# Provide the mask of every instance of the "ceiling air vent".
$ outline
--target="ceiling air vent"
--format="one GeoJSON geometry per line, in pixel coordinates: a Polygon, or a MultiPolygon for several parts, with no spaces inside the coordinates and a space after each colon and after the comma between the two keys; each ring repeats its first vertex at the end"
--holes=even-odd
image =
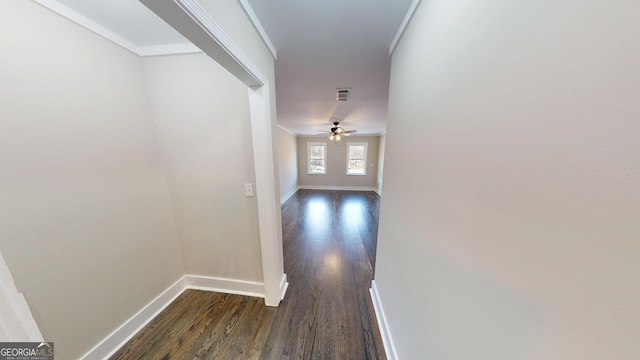
{"type": "Polygon", "coordinates": [[[351,90],[350,86],[349,88],[337,88],[336,95],[337,93],[337,98],[336,96],[337,101],[348,101],[349,95],[351,90]]]}

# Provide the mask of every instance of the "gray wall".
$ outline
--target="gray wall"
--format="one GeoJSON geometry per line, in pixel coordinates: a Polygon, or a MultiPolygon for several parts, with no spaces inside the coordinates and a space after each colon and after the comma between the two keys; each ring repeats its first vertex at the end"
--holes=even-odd
{"type": "Polygon", "coordinates": [[[435,0],[422,2],[393,55],[386,149],[384,195],[381,207],[376,282],[400,359],[549,360],[637,359],[640,352],[640,220],[640,120],[640,82],[639,1],[631,0],[609,2],[590,0],[516,1],[435,0]]]}
{"type": "Polygon", "coordinates": [[[280,190],[281,198],[283,198],[296,190],[298,183],[298,168],[297,139],[293,134],[279,127],[277,135],[280,181],[280,190]]]}
{"type": "Polygon", "coordinates": [[[148,57],[143,60],[150,101],[154,112],[154,121],[161,153],[170,187],[174,212],[180,235],[186,271],[190,274],[263,282],[262,274],[256,197],[246,197],[244,193],[244,183],[255,183],[247,87],[218,64],[204,54],[148,57]]]}
{"type": "Polygon", "coordinates": [[[337,145],[329,140],[328,137],[307,137],[299,136],[297,140],[298,166],[298,182],[301,187],[307,186],[318,187],[358,187],[375,188],[377,180],[378,152],[379,136],[356,136],[344,137],[337,145]],[[367,166],[366,175],[346,175],[347,155],[347,142],[368,142],[367,166]],[[308,157],[307,142],[327,142],[327,173],[310,175],[308,171],[307,161],[308,157]]]}
{"type": "Polygon", "coordinates": [[[377,186],[377,191],[380,195],[382,194],[384,167],[385,154],[386,140],[386,133],[379,136],[379,141],[378,158],[377,181],[376,188],[377,186]]]}
{"type": "Polygon", "coordinates": [[[45,339],[56,342],[56,359],[76,359],[133,315],[184,274],[179,241],[170,200],[170,195],[157,144],[140,58],[116,45],[30,1],[11,0],[0,2],[0,168],[0,249],[12,273],[18,288],[25,296],[45,339]]]}
{"type": "MultiPolygon", "coordinates": [[[[247,88],[204,55],[179,55],[143,59],[31,1],[12,0],[0,2],[0,95],[0,249],[20,291],[24,294],[45,339],[55,341],[57,358],[76,360],[186,273],[262,282],[256,199],[245,197],[243,184],[254,180],[247,88]]],[[[274,95],[273,59],[237,1],[212,3],[226,31],[268,78],[274,95]]],[[[271,108],[275,120],[276,106],[272,101],[271,108]]]]}

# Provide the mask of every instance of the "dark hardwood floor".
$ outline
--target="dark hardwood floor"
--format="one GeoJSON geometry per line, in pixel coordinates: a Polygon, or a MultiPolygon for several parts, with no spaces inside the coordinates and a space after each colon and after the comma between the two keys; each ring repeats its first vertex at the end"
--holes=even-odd
{"type": "Polygon", "coordinates": [[[193,290],[186,291],[110,359],[381,359],[386,359],[368,290],[373,277],[378,221],[379,197],[373,192],[348,192],[299,190],[282,208],[285,271],[288,275],[289,290],[278,308],[265,307],[263,299],[193,290]]]}
{"type": "Polygon", "coordinates": [[[277,310],[264,306],[264,299],[195,290],[187,290],[171,304],[114,355],[109,359],[259,359],[270,327],[277,310]]]}

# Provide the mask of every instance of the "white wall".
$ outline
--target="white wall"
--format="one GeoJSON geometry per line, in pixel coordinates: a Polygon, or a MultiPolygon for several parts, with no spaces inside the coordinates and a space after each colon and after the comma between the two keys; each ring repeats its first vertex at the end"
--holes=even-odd
{"type": "Polygon", "coordinates": [[[384,197],[381,206],[376,282],[400,359],[549,360],[637,359],[640,352],[640,220],[640,120],[640,61],[640,2],[633,0],[610,2],[594,0],[517,1],[423,0],[393,56],[385,164],[384,197]]]}
{"type": "Polygon", "coordinates": [[[281,202],[288,196],[295,192],[298,184],[297,145],[297,140],[295,135],[282,128],[278,127],[278,131],[277,135],[278,145],[279,170],[281,202]]]}
{"type": "Polygon", "coordinates": [[[17,287],[25,296],[46,340],[55,341],[57,359],[76,359],[180,277],[184,271],[168,188],[159,155],[139,57],[29,1],[9,0],[0,2],[0,200],[0,249],[14,277],[17,287]]]}
{"type": "Polygon", "coordinates": [[[332,142],[326,137],[310,137],[298,136],[297,141],[298,163],[298,179],[300,187],[343,187],[375,189],[377,176],[378,152],[379,136],[352,136],[343,138],[340,142],[336,143],[332,142]],[[367,166],[365,175],[346,175],[347,165],[347,146],[349,142],[367,142],[367,166]],[[308,142],[325,142],[327,146],[326,163],[326,174],[308,174],[308,142]]]}
{"type": "Polygon", "coordinates": [[[205,54],[146,57],[143,62],[160,149],[169,181],[175,214],[182,241],[182,249],[187,273],[192,274],[262,282],[262,275],[256,197],[244,197],[244,183],[255,183],[254,175],[247,87],[205,54]]]}

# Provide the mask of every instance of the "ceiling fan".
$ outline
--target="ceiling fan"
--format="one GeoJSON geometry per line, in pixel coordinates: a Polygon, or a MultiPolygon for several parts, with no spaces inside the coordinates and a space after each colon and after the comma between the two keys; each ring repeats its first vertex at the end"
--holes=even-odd
{"type": "Polygon", "coordinates": [[[332,141],[340,141],[341,137],[344,136],[348,136],[351,134],[356,132],[356,130],[346,130],[339,126],[339,122],[335,121],[334,123],[333,121],[333,127],[326,133],[330,134],[329,139],[332,141]]]}

